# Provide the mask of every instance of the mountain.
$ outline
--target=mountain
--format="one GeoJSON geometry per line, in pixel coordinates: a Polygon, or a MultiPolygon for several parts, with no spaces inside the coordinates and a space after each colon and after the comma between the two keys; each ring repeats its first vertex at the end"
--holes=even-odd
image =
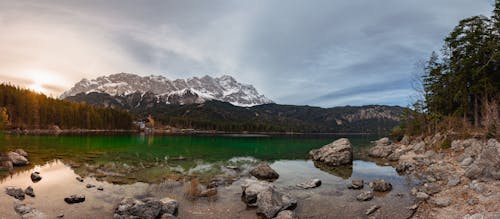
{"type": "Polygon", "coordinates": [[[179,128],[190,128],[206,130],[233,131],[307,132],[312,133],[324,132],[367,133],[386,133],[393,127],[398,124],[405,108],[394,106],[371,105],[365,106],[350,106],[327,108],[276,104],[257,92],[253,86],[239,83],[230,76],[225,76],[214,78],[207,76],[183,80],[179,79],[171,81],[161,76],[149,76],[143,77],[132,74],[120,73],[89,80],[83,79],[72,88],[62,94],[61,98],[76,102],[84,102],[95,106],[108,107],[128,110],[138,120],[151,115],[156,119],[157,124],[179,128]]]}
{"type": "Polygon", "coordinates": [[[207,75],[201,78],[195,77],[187,79],[182,79],[170,80],[162,76],[148,76],[142,77],[138,75],[126,73],[120,73],[99,77],[91,80],[83,79],[77,83],[69,90],[63,93],[59,98],[87,102],[94,105],[129,109],[134,108],[155,107],[159,105],[171,104],[180,105],[202,103],[208,100],[216,100],[230,103],[237,106],[252,106],[269,103],[273,102],[264,96],[259,94],[253,86],[237,82],[233,77],[226,75],[214,78],[207,75]]]}
{"type": "Polygon", "coordinates": [[[238,107],[225,102],[215,101],[206,101],[206,103],[186,105],[164,105],[144,110],[134,109],[131,112],[140,118],[152,115],[159,123],[179,128],[190,128],[208,130],[233,131],[260,131],[283,132],[326,133],[388,133],[390,129],[399,124],[401,116],[407,108],[396,106],[371,105],[363,106],[347,106],[328,108],[306,106],[284,105],[271,103],[249,107],[238,107]]]}

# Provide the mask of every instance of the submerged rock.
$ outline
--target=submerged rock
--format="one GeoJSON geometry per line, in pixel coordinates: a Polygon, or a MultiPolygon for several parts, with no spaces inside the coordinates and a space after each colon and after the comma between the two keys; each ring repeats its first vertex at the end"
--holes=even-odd
{"type": "Polygon", "coordinates": [[[43,178],[41,177],[39,172],[33,172],[30,177],[33,182],[37,182],[41,180],[43,178]]]}
{"type": "Polygon", "coordinates": [[[26,195],[33,197],[35,197],[35,194],[33,188],[30,186],[29,186],[24,190],[26,191],[24,191],[26,195]]]}
{"type": "Polygon", "coordinates": [[[250,174],[258,179],[263,180],[267,180],[272,181],[278,178],[279,178],[279,174],[268,165],[267,163],[263,162],[256,167],[250,171],[250,174]]]}
{"type": "Polygon", "coordinates": [[[309,180],[308,180],[304,182],[297,184],[298,187],[305,189],[309,189],[319,187],[321,184],[322,183],[320,179],[311,179],[309,180]]]}
{"type": "Polygon", "coordinates": [[[69,204],[80,203],[85,201],[85,196],[83,195],[71,195],[71,196],[64,198],[64,201],[69,204]]]}
{"type": "Polygon", "coordinates": [[[32,207],[24,203],[17,201],[14,204],[14,209],[18,214],[23,215],[30,213],[34,210],[32,207]]]}
{"type": "Polygon", "coordinates": [[[14,187],[7,187],[6,190],[6,194],[15,198],[19,200],[23,200],[25,199],[25,195],[24,191],[20,188],[14,187]]]}
{"type": "Polygon", "coordinates": [[[350,189],[362,189],[364,186],[364,181],[360,179],[354,179],[350,182],[352,183],[347,187],[350,189]]]}
{"type": "Polygon", "coordinates": [[[372,191],[365,191],[361,193],[355,198],[359,201],[368,201],[372,199],[373,199],[374,195],[372,191]]]}
{"type": "Polygon", "coordinates": [[[243,182],[241,186],[243,191],[242,194],[242,199],[247,205],[248,206],[253,207],[257,206],[256,201],[257,203],[257,195],[265,190],[270,189],[270,188],[274,189],[274,185],[270,183],[259,181],[249,179],[244,182],[243,182]]]}
{"type": "Polygon", "coordinates": [[[347,138],[341,138],[331,143],[326,145],[319,149],[314,149],[309,152],[310,157],[314,160],[325,164],[329,166],[336,166],[352,164],[353,157],[352,146],[347,138]]]}
{"type": "Polygon", "coordinates": [[[370,182],[370,187],[372,187],[374,191],[381,192],[391,191],[392,189],[392,184],[382,179],[379,179],[372,182],[370,182]]]}
{"type": "Polygon", "coordinates": [[[92,184],[88,184],[87,183],[86,188],[92,188],[96,186],[92,184]]]}
{"type": "Polygon", "coordinates": [[[7,155],[8,159],[11,161],[14,166],[23,166],[29,164],[29,162],[27,158],[15,152],[8,152],[7,155]]]}
{"type": "Polygon", "coordinates": [[[113,218],[118,219],[138,218],[145,219],[167,218],[171,218],[177,213],[178,209],[178,203],[175,199],[165,198],[160,200],[153,198],[147,198],[140,200],[132,198],[124,198],[115,209],[113,218]]]}

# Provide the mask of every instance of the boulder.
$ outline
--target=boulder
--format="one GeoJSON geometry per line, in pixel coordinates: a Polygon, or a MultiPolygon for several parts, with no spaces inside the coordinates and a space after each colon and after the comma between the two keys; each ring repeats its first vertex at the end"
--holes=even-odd
{"type": "Polygon", "coordinates": [[[69,204],[80,203],[85,201],[85,196],[83,195],[71,195],[71,196],[64,198],[64,201],[69,204]]]}
{"type": "Polygon", "coordinates": [[[298,217],[295,213],[294,211],[290,210],[286,210],[279,212],[276,217],[273,218],[275,219],[298,219],[298,217]]]}
{"type": "Polygon", "coordinates": [[[391,141],[386,137],[375,141],[375,146],[371,148],[370,149],[368,153],[369,156],[379,158],[387,158],[393,151],[393,145],[391,145],[391,141]]]}
{"type": "Polygon", "coordinates": [[[258,179],[262,180],[266,180],[270,181],[277,180],[275,179],[279,178],[279,174],[268,165],[267,163],[263,162],[256,167],[250,171],[250,174],[258,179]]]}
{"type": "Polygon", "coordinates": [[[409,145],[411,141],[409,140],[411,140],[409,136],[408,135],[404,135],[404,136],[400,142],[401,144],[405,145],[409,145]]]}
{"type": "Polygon", "coordinates": [[[25,189],[24,193],[29,196],[34,197],[35,197],[35,194],[33,188],[30,186],[29,186],[25,189]]]}
{"type": "Polygon", "coordinates": [[[466,169],[465,174],[468,178],[473,179],[483,178],[496,180],[500,180],[500,144],[497,140],[492,138],[493,139],[489,139],[478,156],[472,164],[466,169]]]}
{"type": "Polygon", "coordinates": [[[248,205],[246,206],[254,207],[258,205],[256,203],[257,199],[257,195],[265,190],[269,189],[270,188],[274,189],[274,185],[271,184],[266,182],[258,181],[249,179],[245,181],[244,181],[241,186],[243,191],[242,193],[242,197],[243,201],[248,205]]]}
{"type": "Polygon", "coordinates": [[[15,152],[8,152],[7,155],[8,159],[11,161],[14,166],[23,166],[29,164],[29,162],[27,158],[15,152]]]}
{"type": "Polygon", "coordinates": [[[43,178],[41,177],[39,172],[33,172],[30,177],[33,182],[37,182],[41,180],[43,178]]]}
{"type": "Polygon", "coordinates": [[[368,201],[372,199],[373,199],[374,195],[372,191],[365,191],[361,193],[355,198],[359,201],[368,201]]]}
{"type": "Polygon", "coordinates": [[[380,192],[384,192],[391,191],[392,189],[392,184],[382,179],[378,179],[370,183],[370,187],[372,187],[374,191],[380,192]]]}
{"type": "Polygon", "coordinates": [[[326,145],[319,149],[314,149],[309,152],[310,157],[314,160],[325,164],[329,166],[336,166],[352,164],[353,157],[352,146],[347,138],[341,138],[331,143],[326,145]]]}
{"type": "Polygon", "coordinates": [[[27,157],[28,157],[28,153],[22,149],[16,149],[15,152],[16,153],[22,156],[27,157]]]}
{"type": "Polygon", "coordinates": [[[280,211],[287,210],[293,210],[297,205],[297,201],[294,199],[273,189],[269,188],[269,189],[263,191],[257,195],[257,209],[256,213],[267,218],[272,218],[276,216],[280,211]]]}
{"type": "Polygon", "coordinates": [[[271,183],[249,179],[242,183],[242,200],[250,207],[257,207],[257,214],[262,216],[265,218],[273,218],[281,211],[294,209],[297,205],[297,201],[289,196],[278,191],[276,189],[271,183]]]}
{"type": "Polygon", "coordinates": [[[174,214],[177,214],[178,208],[178,203],[175,199],[165,198],[160,200],[153,198],[145,198],[141,200],[136,199],[132,198],[124,198],[115,209],[113,218],[117,219],[140,218],[148,219],[163,218],[175,218],[174,214]]]}
{"type": "Polygon", "coordinates": [[[354,179],[350,182],[352,183],[347,187],[350,189],[362,189],[364,186],[364,181],[360,179],[354,179]]]}
{"type": "Polygon", "coordinates": [[[15,198],[19,200],[23,200],[25,199],[25,195],[24,191],[20,188],[14,187],[7,187],[6,190],[6,194],[15,198]]]}
{"type": "Polygon", "coordinates": [[[321,184],[322,183],[320,179],[311,179],[309,180],[308,180],[304,182],[297,184],[298,187],[305,189],[309,189],[319,187],[321,184]]]}

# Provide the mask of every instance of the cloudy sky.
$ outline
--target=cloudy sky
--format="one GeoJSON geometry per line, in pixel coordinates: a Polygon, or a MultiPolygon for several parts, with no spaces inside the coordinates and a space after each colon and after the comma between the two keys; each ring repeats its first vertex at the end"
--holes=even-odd
{"type": "Polygon", "coordinates": [[[270,1],[266,0],[248,1],[215,0],[207,1],[134,1],[122,0],[106,1],[98,0],[22,1],[0,0],[0,81],[13,83],[57,96],[82,78],[92,78],[113,73],[128,72],[143,75],[163,75],[171,79],[208,75],[215,76],[229,74],[241,82],[254,85],[259,91],[279,103],[324,106],[376,104],[407,105],[412,90],[410,83],[412,75],[416,70],[415,63],[426,59],[432,51],[441,49],[442,40],[462,18],[481,14],[490,16],[493,0],[355,0],[351,1],[329,0],[306,1],[284,0],[270,1]]]}

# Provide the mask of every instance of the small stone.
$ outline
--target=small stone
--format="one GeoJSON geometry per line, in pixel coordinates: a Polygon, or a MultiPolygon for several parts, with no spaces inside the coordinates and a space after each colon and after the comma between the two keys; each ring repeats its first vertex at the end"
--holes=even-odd
{"type": "Polygon", "coordinates": [[[24,190],[26,191],[24,191],[26,195],[33,197],[35,197],[35,194],[33,188],[30,186],[29,186],[24,190]]]}
{"type": "Polygon", "coordinates": [[[32,178],[30,179],[34,182],[37,182],[41,180],[43,178],[41,177],[39,172],[33,172],[30,177],[32,178]]]}
{"type": "Polygon", "coordinates": [[[452,201],[450,197],[437,197],[439,198],[435,198],[432,200],[432,204],[433,203],[438,207],[446,207],[450,205],[452,201]]]}
{"type": "Polygon", "coordinates": [[[102,191],[105,189],[101,186],[100,186],[96,188],[98,189],[96,190],[102,191]]]}
{"type": "Polygon", "coordinates": [[[14,205],[14,209],[16,212],[17,213],[21,215],[29,214],[29,213],[33,212],[34,209],[30,206],[26,204],[19,201],[16,201],[14,205]]]}
{"type": "Polygon", "coordinates": [[[448,187],[452,187],[458,185],[460,182],[460,176],[456,175],[451,175],[448,179],[447,185],[448,187]]]}
{"type": "Polygon", "coordinates": [[[370,187],[372,187],[374,191],[381,192],[391,191],[392,189],[392,184],[382,179],[378,179],[370,183],[370,187]]]}
{"type": "Polygon", "coordinates": [[[419,190],[428,194],[431,195],[441,192],[442,189],[439,184],[435,183],[425,183],[419,190]]]}
{"type": "Polygon", "coordinates": [[[85,201],[85,196],[83,195],[71,195],[71,196],[64,198],[64,201],[69,204],[71,204],[83,202],[85,201]]]}
{"type": "Polygon", "coordinates": [[[319,187],[322,183],[320,179],[310,179],[310,180],[297,184],[298,187],[305,189],[310,189],[314,188],[319,187]]]}
{"type": "Polygon", "coordinates": [[[348,186],[349,189],[362,189],[364,186],[364,181],[360,179],[354,179],[351,181],[351,185],[348,186]]]}
{"type": "Polygon", "coordinates": [[[461,166],[468,166],[472,164],[474,160],[470,157],[465,158],[463,161],[462,159],[461,166]]]}
{"type": "Polygon", "coordinates": [[[88,184],[87,183],[86,188],[92,188],[96,186],[92,184],[88,184]]]}
{"type": "Polygon", "coordinates": [[[76,179],[77,181],[81,182],[85,181],[79,176],[77,176],[76,179]]]}
{"type": "Polygon", "coordinates": [[[372,206],[368,209],[367,210],[365,213],[367,215],[369,215],[373,213],[379,209],[381,207],[378,205],[374,205],[372,206]]]}
{"type": "Polygon", "coordinates": [[[25,195],[24,191],[20,188],[12,187],[7,187],[6,190],[6,194],[7,194],[19,200],[23,200],[25,199],[25,195]]]}
{"type": "Polygon", "coordinates": [[[423,192],[417,192],[416,194],[416,198],[419,200],[425,200],[429,198],[429,195],[423,192]]]}
{"type": "Polygon", "coordinates": [[[419,205],[417,204],[415,204],[409,207],[407,208],[412,211],[416,211],[418,209],[419,205]]]}
{"type": "Polygon", "coordinates": [[[355,198],[359,201],[368,201],[372,199],[373,199],[374,195],[372,191],[365,191],[361,193],[355,198]]]}
{"type": "Polygon", "coordinates": [[[469,203],[467,204],[471,206],[477,204],[477,200],[475,199],[470,199],[466,202],[469,203]]]}

